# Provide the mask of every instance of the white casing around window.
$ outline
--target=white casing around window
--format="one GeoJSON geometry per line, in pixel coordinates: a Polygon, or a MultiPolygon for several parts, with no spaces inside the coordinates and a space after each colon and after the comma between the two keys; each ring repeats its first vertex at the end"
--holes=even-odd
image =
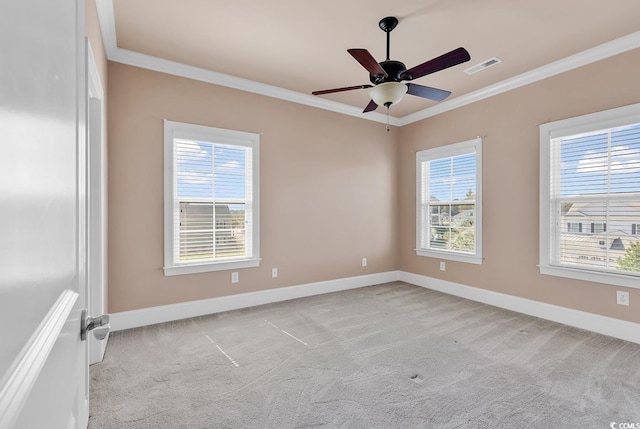
{"type": "Polygon", "coordinates": [[[260,261],[259,182],[259,134],[222,129],[211,127],[164,120],[164,272],[166,276],[255,267],[259,266],[260,261]],[[175,139],[182,139],[245,147],[251,148],[252,183],[251,204],[251,211],[247,214],[251,222],[251,247],[248,251],[249,257],[209,261],[205,262],[185,263],[176,262],[175,230],[176,188],[175,166],[176,148],[175,139]]]}
{"type": "Polygon", "coordinates": [[[477,264],[482,264],[482,149],[482,139],[479,137],[474,139],[427,150],[416,152],[416,255],[421,256],[477,264]],[[422,162],[463,155],[475,152],[476,173],[475,180],[476,193],[475,206],[475,254],[429,248],[425,248],[421,246],[423,227],[421,219],[423,185],[422,180],[422,162]]]}
{"type": "Polygon", "coordinates": [[[640,288],[640,277],[609,271],[601,271],[553,263],[557,245],[555,242],[556,228],[560,228],[559,221],[557,225],[552,225],[556,216],[552,213],[553,209],[551,202],[552,186],[557,186],[552,183],[552,155],[551,143],[553,139],[625,126],[640,123],[640,104],[636,104],[539,125],[540,137],[540,189],[539,212],[539,267],[541,274],[570,278],[574,279],[635,288],[640,288]]]}

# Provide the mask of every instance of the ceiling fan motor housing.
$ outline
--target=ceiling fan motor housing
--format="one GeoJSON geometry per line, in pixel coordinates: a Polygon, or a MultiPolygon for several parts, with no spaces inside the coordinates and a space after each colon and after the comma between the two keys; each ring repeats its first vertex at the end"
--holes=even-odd
{"type": "Polygon", "coordinates": [[[399,61],[391,60],[387,60],[378,64],[384,69],[388,76],[386,77],[379,75],[370,75],[370,81],[374,84],[378,84],[386,82],[399,82],[402,80],[407,80],[406,76],[401,77],[402,73],[406,71],[406,67],[405,64],[399,61]]]}

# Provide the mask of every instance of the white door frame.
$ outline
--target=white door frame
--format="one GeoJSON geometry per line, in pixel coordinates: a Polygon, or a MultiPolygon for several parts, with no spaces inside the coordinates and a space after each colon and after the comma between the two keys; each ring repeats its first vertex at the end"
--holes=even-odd
{"type": "MultiPolygon", "coordinates": [[[[105,116],[103,87],[90,43],[87,37],[86,41],[87,51],[87,76],[88,94],[87,107],[88,187],[88,244],[87,248],[89,295],[88,300],[89,312],[90,316],[99,316],[106,313],[105,303],[106,265],[106,197],[105,186],[106,180],[104,132],[105,116]]],[[[108,336],[103,340],[97,340],[93,335],[89,335],[89,363],[94,364],[102,361],[105,353],[108,336]]]]}

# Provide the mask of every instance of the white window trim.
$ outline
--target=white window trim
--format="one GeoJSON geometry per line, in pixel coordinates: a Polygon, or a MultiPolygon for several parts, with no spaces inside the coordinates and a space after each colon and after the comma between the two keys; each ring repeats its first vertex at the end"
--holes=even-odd
{"type": "Polygon", "coordinates": [[[562,267],[551,264],[551,241],[550,233],[551,209],[550,198],[551,140],[560,137],[590,132],[617,127],[640,122],[640,103],[566,119],[540,125],[540,183],[539,268],[541,274],[614,285],[640,289],[638,277],[615,273],[594,271],[578,268],[562,267]]]}
{"type": "Polygon", "coordinates": [[[164,120],[164,275],[169,276],[256,267],[260,265],[260,229],[259,180],[260,176],[259,163],[259,142],[261,137],[257,134],[164,120]],[[174,167],[175,149],[174,138],[180,138],[224,144],[243,146],[252,148],[253,184],[253,212],[252,257],[202,263],[174,263],[174,216],[175,172],[174,167]]]}
{"type": "Polygon", "coordinates": [[[422,150],[416,153],[416,254],[420,256],[469,263],[480,265],[483,259],[482,254],[482,139],[479,137],[474,139],[431,149],[422,150]],[[476,158],[476,189],[475,216],[476,234],[475,238],[476,242],[476,254],[470,254],[453,251],[446,251],[420,248],[422,228],[421,217],[421,198],[422,194],[421,171],[421,163],[427,160],[456,156],[473,152],[475,150],[476,158]]]}

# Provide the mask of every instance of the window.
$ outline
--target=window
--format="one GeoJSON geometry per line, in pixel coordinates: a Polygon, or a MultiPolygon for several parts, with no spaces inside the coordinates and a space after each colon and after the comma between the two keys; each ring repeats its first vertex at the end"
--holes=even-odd
{"type": "Polygon", "coordinates": [[[481,248],[481,188],[481,138],[418,152],[416,158],[417,200],[416,209],[417,228],[416,251],[417,255],[480,264],[482,263],[481,248]]]}
{"type": "Polygon", "coordinates": [[[567,225],[567,231],[573,233],[581,233],[582,231],[582,223],[575,223],[568,222],[567,225]]]}
{"type": "Polygon", "coordinates": [[[259,266],[259,135],[164,120],[165,166],[165,275],[173,275],[259,266]]]}
{"type": "Polygon", "coordinates": [[[640,243],[635,226],[640,220],[640,104],[629,106],[542,125],[540,131],[540,273],[631,287],[639,287],[640,269],[640,243]],[[572,219],[581,218],[579,227],[572,219]]]}

